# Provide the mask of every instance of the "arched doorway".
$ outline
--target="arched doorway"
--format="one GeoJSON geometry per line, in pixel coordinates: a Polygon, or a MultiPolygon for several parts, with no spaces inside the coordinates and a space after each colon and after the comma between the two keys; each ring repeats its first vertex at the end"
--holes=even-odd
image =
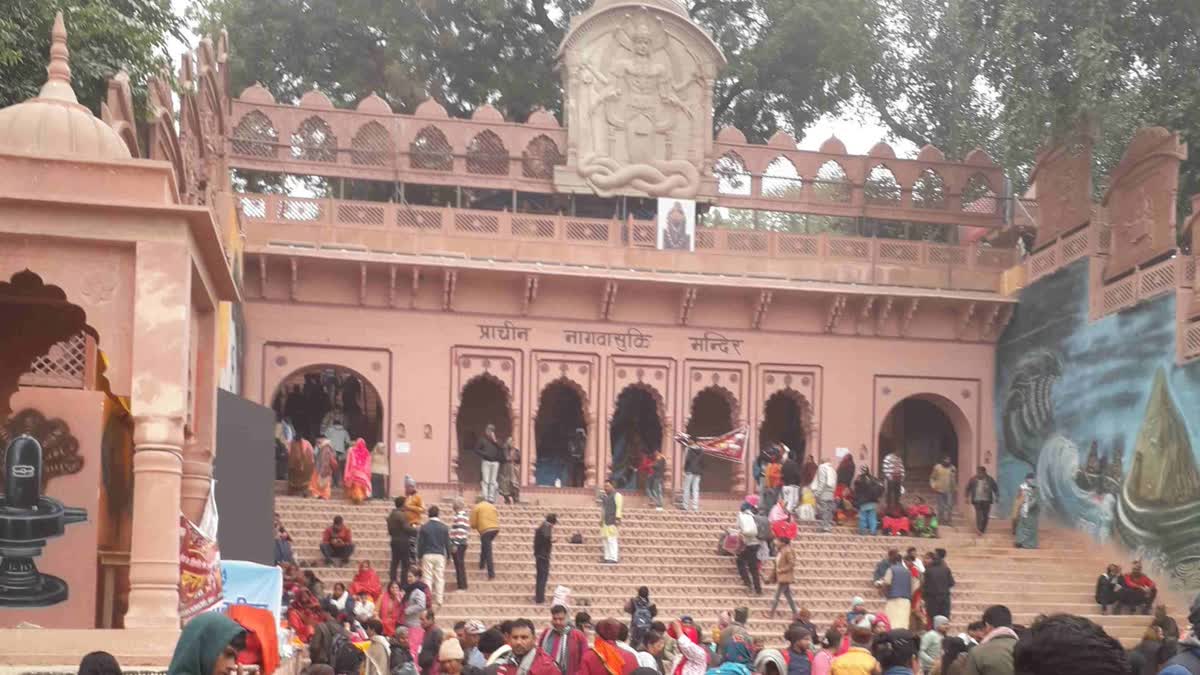
{"type": "MultiPolygon", "coordinates": [[[[686,429],[688,435],[698,437],[714,437],[728,432],[734,429],[736,402],[731,392],[714,384],[698,392],[692,400],[690,414],[686,429]]],[[[733,487],[735,468],[733,463],[709,456],[705,458],[704,465],[701,476],[701,491],[729,493],[733,487]]]]}
{"type": "Polygon", "coordinates": [[[661,395],[646,385],[630,384],[621,391],[617,398],[615,411],[610,428],[611,448],[611,464],[609,474],[619,489],[636,489],[639,483],[637,470],[643,458],[661,449],[663,432],[661,395]]]}
{"type": "Polygon", "coordinates": [[[352,369],[332,364],[315,364],[298,369],[281,380],[272,398],[272,405],[277,421],[289,421],[298,436],[313,441],[319,436],[326,436],[334,443],[335,449],[349,439],[349,443],[360,436],[370,448],[383,439],[383,403],[379,393],[366,377],[352,369]]]}
{"type": "Polygon", "coordinates": [[[578,428],[588,432],[584,411],[585,405],[584,397],[579,385],[564,377],[548,384],[541,392],[535,424],[536,464],[535,485],[554,485],[558,479],[564,487],[583,487],[585,476],[584,466],[573,462],[568,451],[568,444],[578,428]]]}
{"type": "Polygon", "coordinates": [[[894,406],[882,423],[878,437],[878,449],[877,468],[881,467],[883,457],[892,452],[896,453],[903,459],[906,470],[906,491],[912,494],[920,494],[930,500],[929,476],[932,469],[944,456],[949,456],[953,464],[960,467],[960,484],[963,480],[959,461],[960,439],[960,430],[955,418],[962,416],[953,405],[939,397],[918,395],[904,399],[894,406]]]}
{"type": "Polygon", "coordinates": [[[770,443],[781,442],[789,448],[791,456],[802,463],[806,452],[808,405],[803,396],[792,389],[782,389],[771,395],[764,406],[764,416],[758,435],[760,446],[764,446],[770,443]]]}
{"type": "Polygon", "coordinates": [[[464,486],[479,485],[481,478],[481,460],[475,450],[489,423],[495,425],[497,439],[502,443],[511,438],[513,433],[511,402],[508,390],[501,381],[493,376],[485,374],[471,379],[463,388],[456,423],[456,434],[458,441],[458,479],[464,486]]]}

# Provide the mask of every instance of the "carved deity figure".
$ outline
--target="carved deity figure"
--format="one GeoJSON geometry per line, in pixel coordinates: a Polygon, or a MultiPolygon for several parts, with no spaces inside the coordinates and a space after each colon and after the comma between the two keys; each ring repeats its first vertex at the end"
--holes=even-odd
{"type": "Polygon", "coordinates": [[[673,116],[667,108],[673,107],[690,117],[690,112],[676,94],[688,84],[676,86],[666,65],[653,57],[666,49],[667,35],[662,26],[647,17],[626,17],[620,29],[616,31],[616,39],[625,52],[614,64],[607,82],[608,86],[601,98],[606,104],[606,118],[612,129],[625,132],[625,145],[629,161],[641,164],[656,159],[657,135],[669,133],[673,125],[673,116]]]}

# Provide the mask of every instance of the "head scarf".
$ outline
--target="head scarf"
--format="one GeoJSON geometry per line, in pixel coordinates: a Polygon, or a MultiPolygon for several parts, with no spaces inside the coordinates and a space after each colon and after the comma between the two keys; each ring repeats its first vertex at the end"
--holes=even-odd
{"type": "Polygon", "coordinates": [[[405,475],[404,482],[405,488],[411,488],[415,490],[417,488],[417,484],[414,478],[410,475],[405,475]]]}
{"type": "Polygon", "coordinates": [[[224,649],[237,637],[246,633],[242,627],[224,614],[212,613],[204,613],[193,618],[185,625],[176,645],[168,670],[168,675],[210,675],[224,649]]]}
{"type": "Polygon", "coordinates": [[[759,496],[755,494],[750,494],[752,495],[747,495],[744,501],[757,510],[759,506],[760,502],[759,496]]]}
{"type": "Polygon", "coordinates": [[[464,652],[457,638],[451,638],[442,642],[438,652],[438,661],[453,661],[457,660],[461,661],[464,657],[464,652]]]}

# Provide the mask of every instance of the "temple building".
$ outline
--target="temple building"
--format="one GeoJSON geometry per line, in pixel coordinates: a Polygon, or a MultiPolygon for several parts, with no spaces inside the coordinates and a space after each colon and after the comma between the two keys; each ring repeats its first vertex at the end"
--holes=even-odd
{"type": "MultiPolygon", "coordinates": [[[[745,428],[741,457],[705,459],[701,497],[728,500],[754,490],[755,455],[774,442],[802,455],[876,468],[890,451],[905,459],[912,490],[927,490],[929,468],[948,455],[965,478],[982,466],[1001,478],[1006,500],[1028,470],[1071,485],[1093,437],[1120,468],[1148,477],[1185,465],[1189,472],[1168,486],[1125,485],[1126,524],[1117,527],[1119,495],[1060,494],[1059,512],[1101,538],[1136,531],[1137,546],[1154,545],[1162,507],[1194,514],[1200,399],[1200,299],[1193,289],[1199,228],[1191,226],[1191,253],[1177,247],[1174,199],[1186,146],[1165,129],[1144,129],[1132,142],[1101,203],[1092,202],[1088,143],[1051,146],[1039,157],[1031,200],[1019,205],[1001,168],[981,149],[951,160],[930,145],[903,159],[885,142],[855,156],[835,137],[809,152],[783,131],[762,144],[712,122],[713,83],[726,62],[716,43],[672,0],[600,1],[572,21],[558,53],[564,108],[512,121],[487,104],[458,119],[432,98],[409,114],[397,114],[374,92],[343,108],[315,89],[296,101],[279,101],[260,84],[231,93],[224,35],[203,40],[180,64],[177,101],[164,76],[150,85],[149,122],[135,114],[127,76],[114,76],[98,118],[78,102],[71,87],[67,29],[60,16],[53,31],[48,79],[37,98],[0,111],[0,378],[0,441],[28,432],[43,444],[43,493],[89,515],[46,544],[37,567],[71,587],[67,600],[43,607],[7,603],[0,588],[0,628],[29,623],[62,629],[125,628],[124,633],[71,632],[81,645],[121,640],[127,653],[159,654],[179,626],[179,515],[198,523],[209,497],[216,459],[272,454],[271,433],[383,444],[390,494],[402,494],[406,475],[435,495],[478,491],[482,466],[475,448],[487,425],[524,452],[518,475],[524,494],[550,502],[586,504],[609,476],[634,493],[642,457],[659,449],[667,456],[668,494],[682,490],[683,449],[675,435],[710,437],[745,428]],[[219,443],[221,428],[246,429],[217,411],[227,394],[269,415],[262,447],[219,443]],[[1106,371],[1106,359],[1149,333],[1130,369],[1106,371]],[[1136,395],[1122,399],[1094,383],[1130,375],[1136,395]],[[1038,229],[1031,252],[1014,245],[1021,219],[1038,229]],[[1101,419],[1109,408],[1134,416],[1119,424],[1101,419]],[[1156,457],[1158,436],[1170,437],[1169,456],[1156,457]]],[[[62,635],[0,631],[0,652],[19,643],[27,660],[62,635]]]]}

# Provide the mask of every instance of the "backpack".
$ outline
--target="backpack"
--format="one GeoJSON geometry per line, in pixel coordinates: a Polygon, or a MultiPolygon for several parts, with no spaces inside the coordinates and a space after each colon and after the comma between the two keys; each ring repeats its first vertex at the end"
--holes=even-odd
{"type": "Polygon", "coordinates": [[[634,610],[632,618],[632,628],[639,631],[648,631],[651,627],[653,620],[648,603],[634,602],[634,610]]]}
{"type": "Polygon", "coordinates": [[[390,675],[418,675],[416,666],[411,660],[390,670],[390,675]]]}
{"type": "Polygon", "coordinates": [[[330,664],[338,675],[358,673],[366,657],[365,653],[354,645],[346,633],[342,632],[334,636],[330,649],[330,664]]]}
{"type": "Polygon", "coordinates": [[[726,554],[735,556],[741,553],[745,547],[745,543],[742,535],[736,528],[728,531],[721,537],[720,551],[726,554]]]}
{"type": "Polygon", "coordinates": [[[759,515],[755,515],[754,520],[757,530],[757,538],[762,542],[770,542],[773,538],[773,534],[768,519],[759,515]]]}

